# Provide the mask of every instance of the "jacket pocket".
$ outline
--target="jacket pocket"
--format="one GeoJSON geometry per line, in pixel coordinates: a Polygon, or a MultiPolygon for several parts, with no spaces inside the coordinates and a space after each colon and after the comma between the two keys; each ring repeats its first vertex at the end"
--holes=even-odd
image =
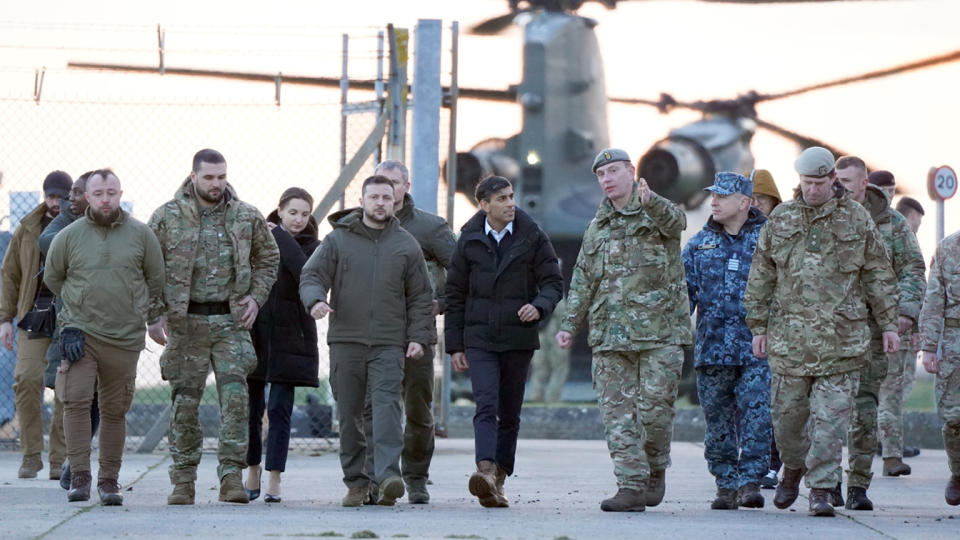
{"type": "Polygon", "coordinates": [[[858,272],[863,266],[865,261],[864,252],[865,245],[862,235],[854,230],[842,229],[836,233],[836,247],[839,272],[850,273],[858,272]]]}
{"type": "Polygon", "coordinates": [[[866,307],[861,304],[857,306],[839,306],[834,317],[834,327],[836,331],[836,352],[839,357],[848,357],[859,356],[869,347],[870,337],[870,332],[868,324],[866,307]]]}

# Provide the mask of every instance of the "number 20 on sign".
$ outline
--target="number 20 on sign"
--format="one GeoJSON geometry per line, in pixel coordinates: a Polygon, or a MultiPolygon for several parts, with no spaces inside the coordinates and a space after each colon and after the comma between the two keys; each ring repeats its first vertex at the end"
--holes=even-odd
{"type": "Polygon", "coordinates": [[[945,200],[950,198],[956,193],[958,186],[958,179],[956,173],[951,167],[945,165],[943,166],[931,168],[928,174],[928,193],[932,200],[945,200]]]}

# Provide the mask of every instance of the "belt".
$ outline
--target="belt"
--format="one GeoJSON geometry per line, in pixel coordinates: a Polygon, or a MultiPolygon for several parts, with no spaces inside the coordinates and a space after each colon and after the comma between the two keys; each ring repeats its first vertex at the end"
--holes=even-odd
{"type": "Polygon", "coordinates": [[[950,328],[960,328],[960,319],[956,318],[945,318],[944,321],[944,326],[950,328]]]}
{"type": "Polygon", "coordinates": [[[228,302],[205,302],[207,303],[189,301],[187,313],[191,314],[202,315],[222,315],[230,313],[230,307],[228,302]]]}

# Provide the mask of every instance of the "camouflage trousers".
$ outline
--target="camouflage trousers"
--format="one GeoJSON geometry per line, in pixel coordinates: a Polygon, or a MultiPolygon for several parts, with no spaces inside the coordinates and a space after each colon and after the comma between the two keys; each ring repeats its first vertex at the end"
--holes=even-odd
{"type": "Polygon", "coordinates": [[[915,369],[915,353],[912,348],[908,348],[886,356],[888,360],[887,374],[879,389],[877,417],[878,433],[883,458],[903,458],[903,403],[906,397],[905,386],[906,370],[908,366],[915,369]]]}
{"type": "Polygon", "coordinates": [[[246,454],[248,442],[248,390],[246,378],[256,365],[256,358],[249,332],[238,328],[231,315],[191,315],[187,317],[185,332],[172,331],[160,360],[162,378],[170,382],[172,406],[169,440],[172,462],[169,471],[171,484],[196,481],[196,470],[201,458],[203,435],[198,413],[208,374],[212,370],[215,376],[220,405],[220,421],[218,451],[218,477],[223,478],[227,473],[237,472],[246,467],[246,454]]]}
{"type": "Polygon", "coordinates": [[[749,483],[758,483],[768,470],[771,449],[772,431],[770,404],[771,373],[767,364],[763,363],[746,366],[703,366],[697,369],[697,391],[704,414],[706,426],[704,444],[704,455],[710,473],[715,477],[718,488],[735,490],[749,483]]]}
{"type": "MultiPolygon", "coordinates": [[[[561,349],[555,346],[542,346],[540,350],[535,351],[532,361],[530,384],[527,401],[541,401],[551,403],[560,401],[562,390],[569,374],[571,357],[569,349],[561,349]]],[[[554,337],[541,338],[541,344],[553,342],[554,337]]]]}
{"type": "Polygon", "coordinates": [[[848,453],[848,467],[847,474],[849,487],[868,488],[873,475],[871,469],[878,442],[878,408],[880,388],[887,374],[889,358],[887,354],[883,352],[881,340],[873,339],[869,349],[870,361],[860,372],[859,384],[855,397],[855,407],[851,413],[847,439],[848,453]]]}
{"type": "Polygon", "coordinates": [[[818,377],[773,374],[771,393],[772,416],[776,441],[784,466],[793,469],[806,469],[806,486],[813,488],[833,488],[841,481],[840,456],[843,441],[854,405],[854,397],[859,384],[859,370],[818,377]]]}
{"type": "Polygon", "coordinates": [[[607,442],[619,488],[644,489],[651,470],[663,470],[670,466],[670,448],[675,412],[675,403],[683,360],[683,352],[680,347],[671,345],[640,351],[607,351],[594,353],[592,369],[594,390],[597,394],[607,442]]]}
{"type": "Polygon", "coordinates": [[[936,375],[935,386],[935,395],[937,406],[937,414],[944,423],[942,430],[943,442],[947,457],[948,465],[952,475],[960,475],[960,346],[955,345],[956,341],[948,342],[946,338],[952,333],[960,333],[960,330],[949,328],[944,332],[944,340],[940,354],[939,371],[936,375]]]}

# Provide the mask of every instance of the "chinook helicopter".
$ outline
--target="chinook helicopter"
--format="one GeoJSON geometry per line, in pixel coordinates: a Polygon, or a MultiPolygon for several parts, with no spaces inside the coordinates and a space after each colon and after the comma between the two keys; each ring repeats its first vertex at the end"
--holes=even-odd
{"type": "MultiPolygon", "coordinates": [[[[654,99],[607,96],[603,64],[595,29],[598,22],[575,13],[586,0],[508,0],[508,12],[478,23],[469,30],[474,34],[495,35],[515,24],[522,24],[524,33],[522,82],[505,90],[484,90],[488,99],[518,103],[522,114],[522,130],[508,139],[486,139],[457,156],[457,190],[471,198],[478,180],[493,173],[513,180],[518,207],[534,217],[552,239],[564,264],[564,276],[569,279],[583,232],[595,213],[603,195],[594,184],[590,165],[597,151],[608,146],[607,102],[655,107],[662,114],[681,108],[702,112],[700,120],[673,129],[643,153],[635,164],[653,190],[690,210],[698,208],[708,195],[702,189],[712,183],[715,172],[725,170],[747,172],[755,167],[750,144],[757,129],[767,129],[802,146],[825,146],[837,155],[846,154],[840,148],[757,118],[756,104],[823,89],[906,72],[960,59],[959,52],[771,95],[751,91],[735,98],[682,102],[665,93],[654,99]]],[[[778,0],[700,0],[730,3],[774,3],[778,0]]],[[[594,0],[611,10],[617,6],[617,0],[594,0]]],[[[633,155],[637,149],[626,148],[633,155]]]]}

